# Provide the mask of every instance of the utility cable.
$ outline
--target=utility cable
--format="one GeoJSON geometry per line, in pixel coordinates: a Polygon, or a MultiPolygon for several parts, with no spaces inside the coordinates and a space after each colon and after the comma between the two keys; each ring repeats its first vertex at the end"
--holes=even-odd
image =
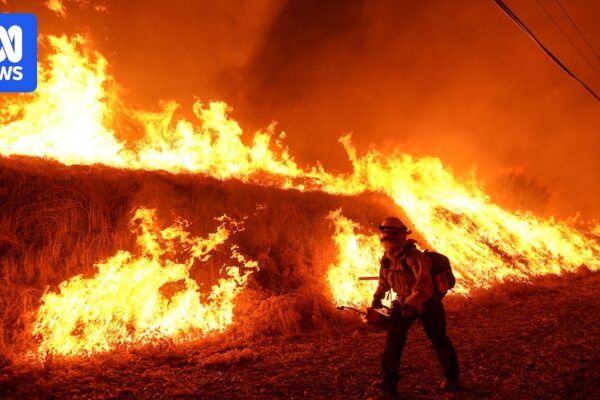
{"type": "Polygon", "coordinates": [[[585,82],[579,78],[572,72],[547,48],[540,41],[524,24],[505,4],[502,0],[494,0],[495,3],[518,25],[523,31],[527,33],[534,42],[565,72],[581,85],[583,88],[599,102],[600,102],[600,96],[589,86],[585,82]]]}
{"type": "Polygon", "coordinates": [[[582,52],[578,47],[562,28],[558,23],[541,3],[539,0],[535,1],[545,14],[557,28],[561,33],[568,41],[571,45],[593,70],[600,78],[600,72],[596,68],[582,52]]]}
{"type": "Polygon", "coordinates": [[[600,55],[599,55],[591,44],[583,33],[578,27],[570,15],[563,6],[561,2],[558,0],[554,0],[558,5],[562,11],[567,17],[570,22],[574,28],[587,45],[588,47],[599,61],[600,61],[600,55]]]}

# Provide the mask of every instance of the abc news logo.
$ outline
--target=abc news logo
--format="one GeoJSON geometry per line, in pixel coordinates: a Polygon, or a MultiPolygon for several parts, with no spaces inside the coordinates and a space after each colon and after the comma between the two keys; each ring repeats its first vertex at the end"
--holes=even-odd
{"type": "Polygon", "coordinates": [[[0,92],[30,92],[35,90],[37,86],[37,20],[34,14],[0,14],[0,92]]]}
{"type": "MultiPolygon", "coordinates": [[[[22,28],[16,25],[14,25],[7,29],[0,25],[0,63],[5,61],[7,59],[12,63],[19,63],[22,58],[22,28]]],[[[22,66],[3,66],[0,70],[0,80],[12,80],[19,81],[23,79],[22,66]]]]}

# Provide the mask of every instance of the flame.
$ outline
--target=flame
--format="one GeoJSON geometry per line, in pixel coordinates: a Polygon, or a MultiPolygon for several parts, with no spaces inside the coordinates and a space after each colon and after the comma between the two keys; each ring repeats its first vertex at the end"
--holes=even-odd
{"type": "Polygon", "coordinates": [[[227,114],[231,109],[223,102],[211,102],[206,108],[198,101],[192,110],[202,123],[199,127],[184,119],[173,121],[177,104],[173,102],[166,103],[162,111],[157,113],[126,109],[125,114],[143,127],[144,138],[133,145],[134,149],[127,148],[127,143],[116,138],[114,131],[106,126],[107,122],[116,119],[115,111],[109,104],[123,107],[115,93],[107,89],[113,81],[106,73],[107,61],[102,55],[88,48],[82,35],[73,38],[49,36],[49,42],[53,50],[47,61],[48,68],[42,70],[38,89],[32,94],[22,96],[5,104],[4,115],[0,115],[0,154],[7,156],[17,154],[55,159],[67,165],[100,163],[111,166],[136,169],[201,172],[222,179],[234,177],[247,180],[261,171],[284,177],[314,177],[320,173],[300,170],[280,140],[285,134],[273,141],[273,126],[265,132],[258,132],[253,136],[251,147],[242,142],[242,130],[237,122],[229,118],[227,114]]]}
{"type": "Polygon", "coordinates": [[[337,304],[357,307],[368,306],[377,286],[377,281],[358,280],[362,277],[377,277],[379,273],[379,266],[378,261],[382,254],[379,238],[375,235],[364,234],[359,232],[361,228],[358,224],[342,215],[342,210],[337,210],[330,213],[328,217],[334,224],[335,230],[333,238],[338,250],[338,258],[335,264],[330,265],[326,277],[327,282],[333,297],[337,304]]]}
{"type": "Polygon", "coordinates": [[[50,71],[41,71],[39,88],[32,94],[22,95],[12,101],[8,101],[6,115],[0,118],[3,125],[0,129],[0,153],[4,155],[19,154],[51,158],[61,161],[67,165],[100,163],[103,159],[106,164],[116,166],[126,166],[120,154],[123,150],[124,144],[117,141],[112,131],[104,126],[104,120],[110,116],[106,106],[107,95],[103,86],[107,81],[105,71],[107,62],[100,54],[83,50],[84,40],[80,35],[70,40],[64,37],[49,37],[50,44],[55,52],[48,57],[50,71]]]}
{"type": "Polygon", "coordinates": [[[138,229],[137,243],[140,249],[139,256],[126,251],[120,251],[107,260],[96,265],[97,273],[91,278],[76,276],[62,283],[57,293],[46,293],[42,299],[32,333],[40,339],[38,354],[79,355],[110,350],[118,346],[134,343],[139,344],[163,338],[179,341],[223,330],[233,321],[234,300],[250,274],[258,265],[253,261],[246,261],[234,245],[231,249],[232,257],[243,268],[224,266],[225,276],[214,285],[208,295],[202,295],[196,281],[190,277],[190,269],[195,261],[205,262],[211,257],[211,253],[225,242],[233,232],[241,230],[241,226],[226,217],[220,217],[221,226],[205,238],[194,237],[184,230],[185,223],[181,221],[162,230],[156,227],[155,210],[138,208],[132,222],[138,229]],[[165,293],[170,284],[173,293],[165,293]],[[188,255],[185,260],[179,261],[183,254],[188,255]]]}
{"type": "MultiPolygon", "coordinates": [[[[449,240],[440,240],[437,246],[429,246],[448,255],[452,262],[458,285],[453,289],[454,294],[468,295],[473,288],[488,288],[495,284],[508,279],[515,280],[526,280],[530,277],[566,271],[573,271],[582,265],[597,271],[599,251],[596,240],[577,234],[561,225],[550,222],[543,223],[534,219],[524,221],[520,227],[509,220],[507,229],[514,228],[516,233],[500,232],[515,240],[504,242],[499,235],[496,240],[492,241],[485,238],[487,225],[478,226],[481,222],[472,222],[473,233],[462,240],[463,247],[460,242],[449,240]],[[528,235],[536,233],[540,236],[531,236],[528,241],[519,236],[519,227],[528,235]],[[474,264],[466,264],[460,261],[473,256],[474,264]],[[479,238],[482,242],[480,246],[472,245],[471,240],[479,238]],[[442,247],[447,244],[452,246],[442,247]]],[[[340,209],[329,214],[328,218],[334,223],[335,232],[333,237],[338,250],[337,261],[330,266],[327,275],[327,282],[334,299],[338,304],[359,307],[369,306],[377,284],[376,281],[360,281],[359,277],[377,277],[379,270],[379,260],[383,253],[377,235],[353,221],[343,216],[340,209]]],[[[438,229],[446,235],[451,235],[448,225],[454,222],[435,222],[438,229]]],[[[421,250],[429,247],[420,243],[421,250]]],[[[500,213],[496,217],[508,217],[500,213]]],[[[455,231],[462,229],[459,224],[455,231]]]]}
{"type": "MultiPolygon", "coordinates": [[[[107,72],[107,62],[100,54],[90,49],[81,36],[70,37],[48,37],[52,50],[42,71],[37,92],[8,101],[0,119],[0,155],[21,154],[55,159],[67,165],[99,163],[122,168],[202,173],[221,179],[234,178],[263,185],[349,195],[371,191],[386,194],[409,216],[411,225],[426,241],[424,245],[447,255],[453,263],[459,282],[457,292],[466,294],[473,288],[485,288],[507,279],[527,279],[532,276],[573,270],[584,264],[594,271],[600,267],[600,251],[597,238],[570,225],[524,213],[509,212],[494,204],[475,181],[460,180],[435,157],[415,159],[398,151],[384,154],[374,150],[359,156],[348,135],[340,139],[354,168],[350,174],[331,174],[318,165],[308,168],[299,167],[283,143],[284,135],[276,136],[272,126],[251,136],[248,145],[242,140],[243,132],[239,124],[228,115],[230,109],[224,102],[196,103],[192,108],[199,122],[193,122],[176,116],[177,103],[165,103],[162,112],[150,112],[135,110],[122,103],[107,72]],[[117,138],[113,126],[117,126],[117,110],[141,127],[143,138],[127,142],[117,138]]],[[[62,303],[49,294],[40,312],[42,320],[35,331],[45,337],[41,350],[69,354],[83,349],[88,351],[134,340],[142,340],[153,333],[181,331],[166,322],[172,302],[157,303],[156,316],[139,305],[144,320],[151,323],[131,333],[121,324],[118,333],[106,327],[112,338],[108,343],[93,335],[80,347],[75,339],[67,339],[77,326],[59,323],[64,307],[82,307],[99,321],[110,321],[118,312],[109,305],[97,312],[75,301],[62,303]]],[[[379,252],[373,235],[338,213],[331,216],[335,226],[334,239],[339,249],[339,258],[326,277],[336,303],[364,304],[370,300],[372,283],[361,284],[355,279],[360,275],[373,275],[376,271],[379,252]]],[[[100,265],[97,280],[74,279],[60,288],[65,295],[76,286],[87,293],[114,273],[133,274],[134,268],[146,268],[146,261],[120,252],[116,257],[100,265]]],[[[196,318],[199,311],[195,310],[182,319],[206,331],[212,329],[196,318]]],[[[156,270],[159,264],[155,259],[150,263],[156,270]]],[[[96,299],[93,304],[100,304],[105,299],[96,299]]],[[[124,285],[115,281],[112,285],[124,285]]]]}
{"type": "Polygon", "coordinates": [[[64,5],[61,0],[47,0],[45,3],[46,7],[57,14],[58,16],[65,17],[66,15],[66,10],[64,5]]]}
{"type": "Polygon", "coordinates": [[[473,182],[460,183],[438,159],[428,157],[418,160],[397,152],[388,157],[376,152],[370,152],[366,157],[353,160],[355,175],[360,174],[370,190],[387,193],[409,216],[414,227],[425,239],[430,247],[447,255],[452,262],[459,282],[458,292],[466,294],[472,288],[485,288],[507,279],[526,279],[532,276],[574,270],[584,265],[596,271],[600,266],[598,241],[590,235],[550,219],[541,219],[530,213],[511,213],[492,203],[489,197],[473,182]]]}

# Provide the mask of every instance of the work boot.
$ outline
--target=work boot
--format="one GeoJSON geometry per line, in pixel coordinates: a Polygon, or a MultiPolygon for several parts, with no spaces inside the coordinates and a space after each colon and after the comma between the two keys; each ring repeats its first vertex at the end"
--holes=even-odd
{"type": "Polygon", "coordinates": [[[439,390],[447,392],[452,391],[457,391],[459,388],[459,382],[460,381],[446,378],[440,383],[439,390]]]}

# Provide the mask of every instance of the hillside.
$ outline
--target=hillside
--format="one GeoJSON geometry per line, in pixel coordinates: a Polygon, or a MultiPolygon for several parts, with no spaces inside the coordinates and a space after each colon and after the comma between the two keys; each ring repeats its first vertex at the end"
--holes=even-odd
{"type": "MultiPolygon", "coordinates": [[[[0,397],[10,399],[35,398],[167,399],[362,398],[377,372],[384,334],[362,324],[355,316],[337,311],[324,278],[337,253],[332,237],[334,228],[326,215],[340,208],[354,221],[372,228],[387,214],[403,214],[387,197],[370,193],[349,197],[262,187],[233,180],[222,181],[190,174],[120,170],[99,166],[65,166],[51,161],[16,157],[0,159],[0,264],[3,284],[0,290],[1,338],[0,397]],[[30,332],[44,291],[56,291],[60,283],[77,275],[90,279],[96,272],[94,264],[113,256],[118,250],[135,250],[135,230],[130,223],[133,212],[140,207],[157,210],[158,225],[165,227],[182,217],[190,234],[202,236],[214,231],[218,223],[213,219],[225,214],[244,223],[245,229],[234,233],[231,240],[243,255],[258,262],[260,270],[252,274],[235,302],[234,321],[225,331],[180,344],[166,338],[143,346],[129,346],[83,358],[46,357],[37,363],[26,357],[39,341],[30,332]]],[[[530,283],[505,283],[488,290],[475,290],[469,298],[454,296],[446,300],[449,317],[449,332],[457,347],[463,371],[463,391],[443,397],[450,399],[498,398],[503,399],[588,399],[600,388],[599,329],[595,320],[600,310],[600,274],[581,268],[578,272],[534,278],[530,283]]],[[[402,391],[408,399],[436,398],[438,378],[434,353],[417,323],[410,336],[404,360],[402,391]]],[[[217,252],[211,260],[191,272],[195,281],[213,284],[218,280],[224,255],[217,252]]]]}
{"type": "MultiPolygon", "coordinates": [[[[267,188],[234,181],[221,181],[195,175],[121,170],[98,166],[82,166],[66,167],[57,163],[29,158],[0,159],[0,272],[3,284],[0,290],[0,313],[2,320],[0,327],[0,352],[10,359],[16,359],[33,345],[30,332],[32,320],[44,290],[55,291],[60,283],[79,274],[90,278],[95,272],[94,264],[107,259],[121,249],[135,250],[135,236],[130,221],[135,210],[141,207],[157,210],[158,224],[164,228],[180,218],[190,223],[185,229],[194,235],[207,235],[219,224],[213,219],[225,215],[244,222],[245,230],[236,233],[231,240],[243,254],[259,263],[261,269],[253,274],[236,313],[238,319],[249,317],[244,329],[247,335],[270,333],[296,333],[338,317],[325,284],[325,273],[335,257],[335,245],[332,240],[333,227],[326,217],[332,211],[343,208],[345,214],[367,226],[374,226],[388,214],[402,212],[384,196],[373,194],[350,197],[267,188]],[[284,314],[278,310],[280,305],[288,308],[284,314]]],[[[219,277],[220,268],[226,255],[217,252],[210,260],[192,271],[193,278],[202,283],[213,284],[219,277]]]]}

